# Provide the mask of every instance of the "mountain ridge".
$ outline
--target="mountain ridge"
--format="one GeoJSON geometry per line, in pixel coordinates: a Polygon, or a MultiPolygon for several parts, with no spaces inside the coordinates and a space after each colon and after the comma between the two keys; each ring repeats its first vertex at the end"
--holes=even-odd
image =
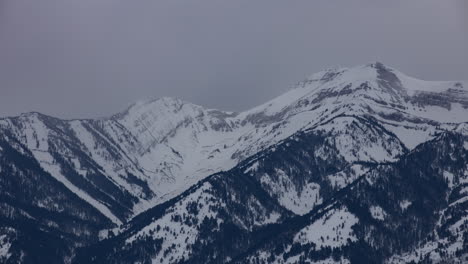
{"type": "MultiPolygon", "coordinates": [[[[219,204],[214,202],[203,210],[214,213],[239,218],[233,222],[226,218],[229,227],[250,230],[258,223],[282,221],[280,217],[286,210],[295,215],[304,215],[367,172],[366,164],[396,162],[423,143],[428,142],[446,131],[456,131],[465,135],[468,104],[468,86],[461,82],[430,82],[414,79],[380,63],[374,63],[352,68],[329,70],[315,74],[282,95],[250,110],[237,113],[205,108],[182,100],[168,97],[134,103],[124,111],[103,119],[82,119],[64,120],[37,113],[31,113],[9,118],[0,118],[0,133],[11,143],[9,147],[40,166],[43,174],[62,184],[62,195],[68,199],[79,199],[95,209],[86,211],[86,219],[106,219],[110,221],[98,236],[104,240],[109,234],[125,232],[123,226],[137,216],[183,194],[189,189],[195,188],[198,192],[192,199],[212,201],[218,198],[227,203],[214,211],[219,204]],[[222,196],[225,191],[237,197],[245,195],[251,199],[243,201],[264,213],[257,214],[231,197],[222,196]],[[208,177],[219,174],[232,174],[233,180],[222,177],[200,189],[194,187],[208,177]],[[242,193],[242,183],[251,186],[250,193],[242,193]],[[253,160],[247,167],[240,168],[245,161],[253,160]],[[296,157],[290,151],[301,151],[296,157]],[[257,193],[264,193],[262,201],[257,193]],[[239,215],[237,210],[243,211],[246,215],[239,215]]],[[[40,217],[34,220],[49,226],[48,232],[63,231],[50,217],[40,217]]],[[[19,164],[0,164],[0,173],[3,166],[13,166],[20,178],[30,174],[19,164]]],[[[56,209],[49,200],[32,206],[46,205],[45,211],[53,214],[56,209]]],[[[96,223],[90,222],[85,232],[96,233],[96,223]]],[[[167,243],[161,241],[153,245],[167,247],[167,243]]],[[[88,243],[95,243],[99,237],[95,235],[88,243]]],[[[31,192],[40,186],[27,185],[31,192]]],[[[77,246],[71,243],[68,251],[74,251],[77,246]]],[[[67,230],[73,236],[80,237],[74,230],[67,230]]],[[[190,226],[191,232],[204,231],[190,226]]],[[[186,210],[175,205],[171,210],[186,210]]],[[[203,222],[203,217],[192,221],[203,222]]],[[[0,192],[10,193],[9,188],[0,192]]],[[[174,213],[166,213],[180,219],[174,213]]],[[[243,236],[252,236],[242,231],[243,236]]]]}
{"type": "MultiPolygon", "coordinates": [[[[406,95],[411,88],[402,88],[404,83],[414,83],[415,79],[402,74],[393,69],[377,62],[351,68],[342,68],[320,72],[309,77],[305,83],[260,106],[238,113],[209,109],[179,99],[166,97],[134,103],[122,112],[103,119],[83,119],[63,120],[38,113],[31,113],[12,118],[5,118],[1,120],[42,119],[65,126],[69,126],[73,133],[83,133],[98,138],[118,147],[113,153],[120,151],[126,167],[134,167],[132,174],[143,180],[156,177],[159,181],[174,182],[174,174],[190,174],[198,170],[197,176],[187,186],[207,175],[231,167],[244,158],[298,131],[322,122],[340,114],[372,115],[380,120],[392,124],[406,120],[410,116],[411,127],[423,122],[434,122],[438,123],[443,120],[427,120],[427,113],[406,111],[407,105],[402,106],[403,101],[408,101],[406,95]],[[199,161],[180,156],[181,149],[198,149],[194,153],[205,152],[204,159],[213,159],[220,158],[220,166],[213,167],[209,164],[196,165],[199,161]],[[270,136],[255,136],[261,128],[270,136]],[[278,139],[276,135],[271,136],[272,129],[282,134],[278,139]],[[124,141],[130,139],[131,144],[120,145],[123,136],[124,141]],[[153,160],[163,160],[160,165],[153,164],[153,160]],[[232,149],[229,153],[223,154],[223,149],[232,149]],[[179,135],[181,131],[186,131],[190,134],[179,135]],[[235,143],[247,140],[247,144],[235,143]],[[372,95],[372,90],[379,91],[372,95]],[[293,126],[284,123],[289,121],[293,126]]],[[[461,82],[431,82],[430,91],[450,92],[451,86],[456,86],[461,82]]],[[[151,192],[162,195],[157,187],[145,186],[147,195],[151,192]]],[[[89,149],[97,142],[85,143],[89,139],[77,137],[89,149]]],[[[414,147],[416,143],[407,143],[413,140],[403,140],[408,147],[414,147]]],[[[442,99],[454,104],[448,97],[444,95],[442,99]]],[[[462,90],[464,94],[468,95],[468,91],[462,90]]],[[[58,130],[52,125],[51,130],[58,130]]],[[[461,89],[467,88],[461,84],[461,89]]],[[[424,138],[429,138],[426,132],[424,138]]],[[[388,124],[387,129],[393,128],[388,124]]],[[[116,154],[108,153],[111,157],[116,154]]],[[[398,130],[391,131],[398,134],[398,130]]]]}
{"type": "MultiPolygon", "coordinates": [[[[407,80],[421,83],[420,87],[430,88],[432,85],[433,89],[425,89],[428,91],[437,92],[437,86],[436,84],[449,86],[454,85],[462,88],[462,90],[468,90],[468,80],[442,81],[434,81],[424,80],[408,76],[400,71],[381,62],[377,61],[352,67],[332,67],[328,69],[311,74],[310,76],[299,82],[288,90],[293,90],[305,86],[308,82],[315,81],[328,81],[340,73],[351,70],[361,68],[383,68],[395,73],[397,76],[404,76],[407,80]]],[[[85,118],[61,118],[53,115],[45,114],[39,111],[33,111],[21,113],[17,115],[5,116],[0,117],[0,119],[13,118],[25,115],[38,114],[65,121],[84,120],[101,120],[112,119],[123,114],[136,105],[146,104],[162,100],[165,101],[175,101],[184,104],[188,104],[208,110],[223,112],[232,115],[238,115],[245,112],[248,112],[258,107],[256,106],[246,110],[238,111],[225,110],[214,108],[207,108],[200,104],[193,103],[186,100],[175,97],[167,96],[163,96],[161,97],[155,97],[150,99],[138,100],[125,107],[123,110],[108,116],[85,118]]],[[[278,96],[259,105],[259,106],[268,104],[276,98],[283,95],[278,96]]],[[[413,85],[409,85],[405,88],[411,88],[413,85]]]]}

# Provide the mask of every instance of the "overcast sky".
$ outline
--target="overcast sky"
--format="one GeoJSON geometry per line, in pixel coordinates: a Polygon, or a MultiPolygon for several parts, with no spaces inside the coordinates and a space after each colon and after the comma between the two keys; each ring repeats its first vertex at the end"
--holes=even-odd
{"type": "Polygon", "coordinates": [[[167,96],[177,97],[208,107],[237,111],[247,109],[281,94],[294,84],[314,72],[334,66],[350,66],[380,61],[415,77],[430,80],[468,80],[468,0],[393,0],[389,1],[359,0],[296,1],[254,0],[217,1],[193,0],[0,0],[0,116],[15,115],[24,112],[35,111],[66,118],[106,116],[122,110],[131,103],[139,99],[167,96]]]}

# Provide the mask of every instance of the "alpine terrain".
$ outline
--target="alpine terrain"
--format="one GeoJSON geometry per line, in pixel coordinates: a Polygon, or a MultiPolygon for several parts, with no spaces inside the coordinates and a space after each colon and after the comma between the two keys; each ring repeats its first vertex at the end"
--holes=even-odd
{"type": "Polygon", "coordinates": [[[177,99],[167,98],[138,102],[111,117],[99,119],[64,120],[37,113],[30,113],[0,119],[0,263],[292,263],[468,263],[468,82],[431,82],[414,79],[379,62],[356,67],[331,69],[314,74],[284,94],[258,107],[239,113],[209,109],[177,99]]]}

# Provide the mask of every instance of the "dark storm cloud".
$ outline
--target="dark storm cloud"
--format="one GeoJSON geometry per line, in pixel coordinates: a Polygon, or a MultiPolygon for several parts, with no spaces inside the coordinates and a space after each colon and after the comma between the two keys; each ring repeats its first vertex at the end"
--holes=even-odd
{"type": "Polygon", "coordinates": [[[416,77],[432,80],[468,79],[468,45],[466,0],[453,0],[335,1],[213,1],[87,0],[1,0],[0,5],[0,115],[15,115],[22,112],[37,111],[63,117],[90,117],[106,115],[119,111],[131,102],[141,98],[167,96],[179,97],[198,104],[228,110],[242,110],[267,100],[285,91],[288,87],[312,73],[333,66],[350,66],[378,60],[416,77]]]}

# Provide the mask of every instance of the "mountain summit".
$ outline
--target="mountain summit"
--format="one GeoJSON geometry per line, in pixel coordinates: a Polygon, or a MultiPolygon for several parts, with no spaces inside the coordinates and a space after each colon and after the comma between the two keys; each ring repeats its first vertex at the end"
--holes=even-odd
{"type": "Polygon", "coordinates": [[[166,98],[137,102],[124,111],[108,118],[92,120],[63,120],[36,113],[1,119],[0,160],[0,208],[0,260],[31,262],[128,263],[140,262],[176,263],[302,263],[306,259],[313,259],[321,263],[356,261],[361,250],[372,252],[367,261],[375,262],[404,263],[408,259],[438,259],[428,253],[429,248],[439,248],[439,259],[454,259],[455,254],[466,254],[460,247],[467,232],[459,232],[466,223],[466,166],[468,107],[468,82],[433,82],[418,80],[377,62],[357,67],[326,70],[312,75],[284,94],[255,108],[238,113],[209,109],[174,98],[166,98]],[[382,242],[385,234],[393,234],[392,247],[384,250],[382,242]],[[415,230],[400,238],[386,229],[402,232],[415,230]],[[50,245],[34,244],[45,239],[51,240],[50,245]],[[276,235],[281,238],[277,243],[270,238],[276,235]],[[405,216],[417,222],[409,224],[405,216]]]}

